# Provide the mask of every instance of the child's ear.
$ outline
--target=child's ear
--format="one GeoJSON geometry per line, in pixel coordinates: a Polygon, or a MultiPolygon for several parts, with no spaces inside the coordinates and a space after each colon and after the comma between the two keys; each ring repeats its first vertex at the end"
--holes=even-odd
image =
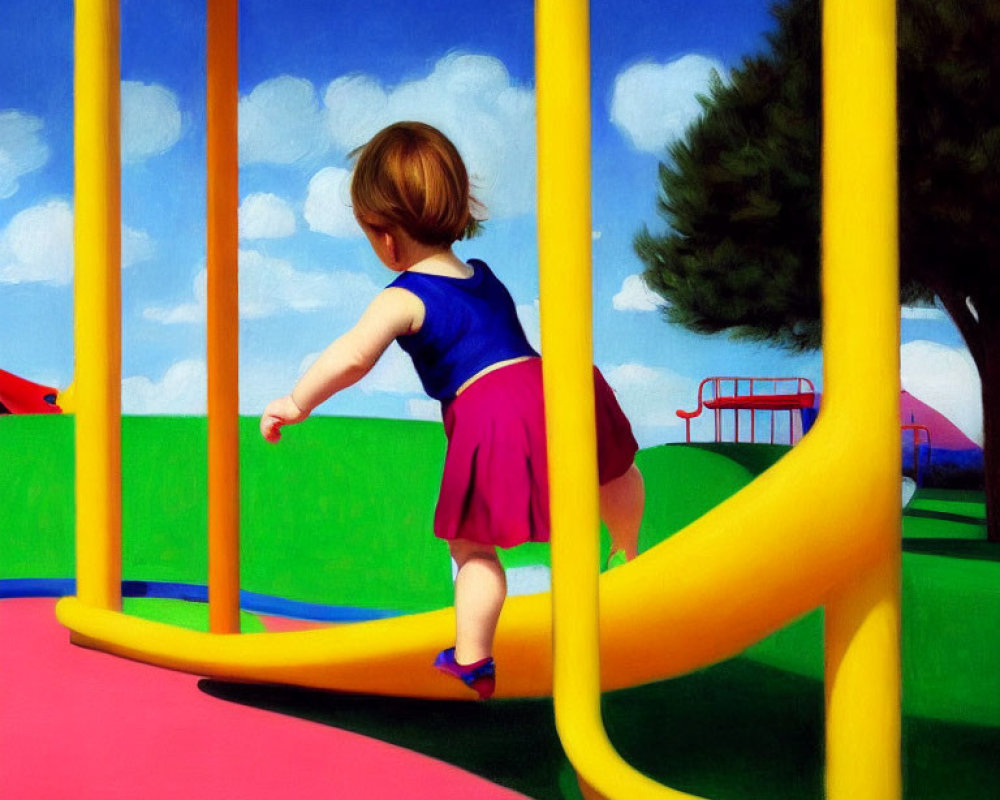
{"type": "Polygon", "coordinates": [[[399,259],[399,252],[397,239],[390,231],[384,231],[382,234],[386,252],[393,264],[398,263],[399,259]]]}

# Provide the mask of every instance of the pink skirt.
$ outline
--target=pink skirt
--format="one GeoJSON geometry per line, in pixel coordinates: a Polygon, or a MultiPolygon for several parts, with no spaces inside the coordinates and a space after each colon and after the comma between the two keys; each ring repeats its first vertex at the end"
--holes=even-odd
{"type": "MultiPolygon", "coordinates": [[[[550,540],[549,500],[541,359],[535,358],[500,368],[478,379],[445,408],[444,421],[448,444],[440,494],[435,514],[434,531],[437,538],[467,540],[509,548],[529,541],[542,542],[550,540]]],[[[638,447],[630,425],[607,382],[595,366],[594,370],[599,483],[604,484],[624,474],[632,464],[638,447]]]]}

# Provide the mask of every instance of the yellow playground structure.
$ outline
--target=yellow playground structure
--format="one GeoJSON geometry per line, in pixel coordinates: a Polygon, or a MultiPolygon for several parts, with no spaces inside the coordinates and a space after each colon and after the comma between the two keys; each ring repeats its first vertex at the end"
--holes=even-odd
{"type": "MultiPolygon", "coordinates": [[[[635,560],[599,577],[597,484],[591,376],[590,98],[588,4],[580,0],[537,0],[536,13],[541,310],[552,495],[552,593],[511,598],[504,609],[496,639],[500,697],[553,695],[560,738],[588,794],[630,800],[691,797],[643,777],[618,756],[604,733],[599,693],[678,675],[725,659],[817,607],[825,608],[827,796],[833,800],[893,800],[901,797],[899,636],[900,500],[895,73],[895,13],[893,0],[828,0],[824,4],[823,308],[824,400],[822,414],[803,442],[762,477],[685,529],[635,560]]],[[[120,610],[120,342],[117,0],[76,0],[76,351],[77,597],[61,599],[56,612],[76,644],[205,676],[367,693],[460,699],[460,688],[428,666],[453,633],[452,609],[303,632],[239,634],[236,301],[236,214],[237,0],[208,0],[209,213],[209,580],[211,633],[201,633],[123,615],[120,610]]]]}

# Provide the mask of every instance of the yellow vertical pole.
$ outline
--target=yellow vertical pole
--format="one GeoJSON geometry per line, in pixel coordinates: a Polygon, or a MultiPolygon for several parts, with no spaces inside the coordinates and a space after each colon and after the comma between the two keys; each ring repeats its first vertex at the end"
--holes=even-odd
{"type": "Polygon", "coordinates": [[[842,429],[863,426],[865,432],[854,455],[878,466],[878,475],[869,488],[867,515],[883,543],[880,560],[854,580],[826,607],[827,797],[831,800],[895,800],[901,797],[899,631],[900,509],[899,346],[896,137],[895,0],[827,0],[823,12],[824,110],[823,181],[824,413],[853,421],[842,429]]]}
{"type": "Polygon", "coordinates": [[[74,218],[75,275],[74,280],[76,404],[75,432],[76,450],[76,519],[77,597],[87,605],[113,610],[121,608],[121,520],[120,391],[121,331],[120,266],[120,113],[119,20],[118,0],[77,0],[75,5],[74,104],[75,191],[74,218]]]}
{"type": "Polygon", "coordinates": [[[566,724],[600,727],[597,610],[598,540],[599,517],[593,380],[592,375],[591,276],[589,19],[586,3],[540,0],[536,4],[536,51],[538,194],[538,233],[541,329],[549,460],[552,531],[553,598],[559,618],[567,622],[556,627],[554,674],[558,725],[561,711],[566,724]],[[580,624],[572,625],[559,612],[563,603],[572,603],[580,624]]]}
{"type": "Polygon", "coordinates": [[[238,358],[238,164],[237,139],[238,75],[238,0],[209,0],[207,7],[207,94],[207,315],[209,524],[208,531],[210,630],[215,633],[239,633],[239,588],[240,584],[239,525],[238,358]]]}
{"type": "Polygon", "coordinates": [[[599,508],[592,361],[590,99],[589,21],[587,0],[538,0],[536,7],[536,58],[538,165],[538,231],[541,325],[548,448],[552,537],[554,645],[554,703],[557,729],[564,747],[590,797],[641,799],[690,797],[654,783],[623,761],[608,740],[601,716],[598,616],[599,508]]]}

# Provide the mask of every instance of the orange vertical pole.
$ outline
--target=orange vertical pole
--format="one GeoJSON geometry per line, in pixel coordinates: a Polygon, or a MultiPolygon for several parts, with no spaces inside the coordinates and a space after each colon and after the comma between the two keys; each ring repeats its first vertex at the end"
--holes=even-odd
{"type": "Polygon", "coordinates": [[[206,41],[207,171],[207,318],[209,509],[208,532],[209,608],[210,628],[213,633],[239,633],[239,453],[238,430],[238,163],[237,138],[238,76],[238,0],[208,0],[206,41]]]}

